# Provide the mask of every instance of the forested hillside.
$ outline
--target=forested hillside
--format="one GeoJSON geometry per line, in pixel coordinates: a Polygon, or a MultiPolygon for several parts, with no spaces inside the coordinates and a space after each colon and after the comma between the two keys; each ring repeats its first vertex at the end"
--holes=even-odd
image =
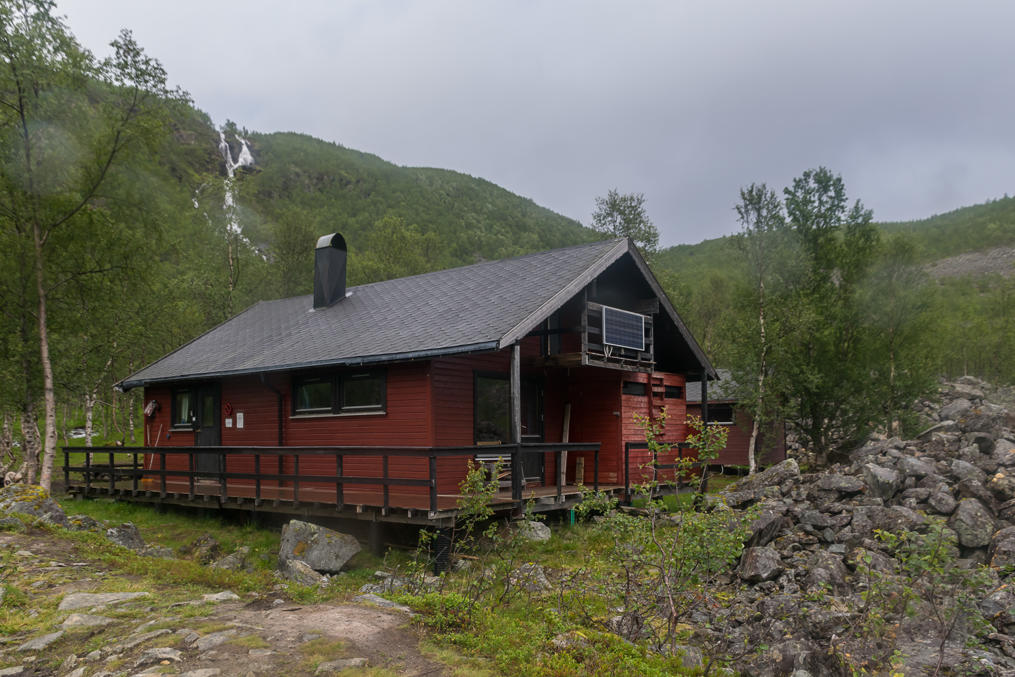
{"type": "MultiPolygon", "coordinates": [[[[1008,252],[1015,244],[1015,198],[1006,197],[916,221],[875,224],[880,232],[882,251],[899,253],[895,260],[911,268],[920,326],[917,351],[922,357],[921,367],[937,374],[954,376],[968,374],[1008,383],[1015,381],[1015,341],[1011,340],[1015,326],[1015,273],[1008,252]],[[950,259],[947,267],[936,265],[944,259],[950,259]]],[[[737,360],[731,337],[734,325],[743,319],[743,309],[738,309],[738,298],[743,296],[747,273],[746,262],[737,249],[735,236],[666,248],[655,258],[657,272],[695,333],[721,367],[737,360]]],[[[886,301],[875,296],[869,300],[873,308],[886,301]]],[[[880,262],[873,271],[884,270],[887,262],[880,262]]],[[[793,261],[782,261],[780,267],[793,266],[793,261]]]]}

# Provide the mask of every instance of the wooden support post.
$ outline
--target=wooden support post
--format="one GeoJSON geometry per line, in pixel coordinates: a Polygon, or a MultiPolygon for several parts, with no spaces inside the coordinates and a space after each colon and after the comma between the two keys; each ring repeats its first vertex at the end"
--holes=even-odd
{"type": "Polygon", "coordinates": [[[294,467],[293,498],[293,504],[295,508],[300,504],[299,497],[299,488],[300,482],[299,478],[300,472],[300,458],[299,454],[294,454],[293,457],[294,467]]]}
{"type": "Polygon", "coordinates": [[[166,497],[167,491],[166,482],[167,484],[166,471],[166,452],[161,450],[160,455],[160,492],[159,497],[160,501],[166,497]]]}
{"type": "Polygon", "coordinates": [[[384,523],[380,521],[373,521],[369,523],[368,540],[368,548],[373,555],[379,558],[384,557],[384,523]]]}
{"type": "MultiPolygon", "coordinates": [[[[195,494],[195,459],[194,452],[192,451],[188,453],[188,470],[189,496],[189,500],[194,500],[195,494]]],[[[164,462],[164,453],[161,456],[164,462]]]]}
{"type": "Polygon", "coordinates": [[[85,453],[85,493],[87,496],[90,492],[91,484],[91,453],[85,453]]]}
{"type": "Polygon", "coordinates": [[[344,493],[343,470],[343,456],[340,454],[336,454],[336,496],[337,508],[340,512],[344,506],[344,493]]]}
{"type": "MultiPolygon", "coordinates": [[[[566,448],[558,456],[558,473],[559,477],[557,486],[561,488],[566,485],[566,474],[568,455],[566,448]]],[[[571,413],[571,403],[565,403],[564,412],[562,434],[562,443],[569,443],[569,432],[571,413]]]]}
{"type": "MultiPolygon", "coordinates": [[[[703,434],[709,425],[708,388],[708,376],[707,372],[703,371],[701,381],[701,391],[703,434]]],[[[703,493],[708,491],[708,473],[707,462],[699,458],[699,462],[702,474],[699,485],[699,489],[703,493]]]]}
{"type": "Polygon", "coordinates": [[[115,456],[113,452],[109,452],[109,491],[110,495],[115,495],[115,456]]]}
{"type": "Polygon", "coordinates": [[[437,536],[435,540],[434,557],[434,566],[433,570],[435,575],[439,575],[443,572],[448,570],[450,566],[450,560],[452,545],[452,537],[453,529],[445,527],[437,529],[437,536]]]}
{"type": "Polygon", "coordinates": [[[64,461],[64,474],[65,482],[64,486],[66,491],[70,484],[69,479],[69,453],[66,447],[63,449],[64,461]]]}
{"type": "Polygon", "coordinates": [[[139,452],[134,451],[132,455],[132,496],[137,496],[139,488],[139,466],[138,462],[139,452]]]}
{"type": "Polygon", "coordinates": [[[222,503],[226,502],[228,495],[227,491],[226,468],[226,455],[223,453],[218,453],[218,463],[220,490],[220,499],[222,503]]]}
{"type": "Polygon", "coordinates": [[[260,458],[260,454],[255,454],[254,457],[255,488],[254,506],[259,508],[261,501],[261,477],[260,458]]]}
{"type": "Polygon", "coordinates": [[[429,510],[431,513],[436,512],[438,508],[437,467],[437,460],[436,455],[431,454],[429,458],[429,471],[428,475],[430,484],[429,489],[429,510]]]}
{"type": "Polygon", "coordinates": [[[520,370],[520,343],[516,342],[512,347],[510,367],[510,402],[512,441],[515,445],[515,452],[512,458],[512,498],[517,503],[516,507],[519,511],[523,508],[521,504],[523,480],[521,440],[521,393],[520,370]]]}

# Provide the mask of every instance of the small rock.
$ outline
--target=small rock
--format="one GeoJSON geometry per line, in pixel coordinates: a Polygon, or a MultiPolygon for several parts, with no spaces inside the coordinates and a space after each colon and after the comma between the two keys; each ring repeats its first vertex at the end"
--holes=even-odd
{"type": "Polygon", "coordinates": [[[156,663],[162,663],[163,661],[178,662],[182,659],[182,653],[178,650],[173,648],[163,647],[161,648],[153,648],[143,651],[141,655],[134,664],[135,669],[139,667],[156,663]]]}
{"type": "Polygon", "coordinates": [[[800,477],[799,466],[795,460],[791,458],[783,461],[763,471],[756,473],[738,481],[735,486],[735,491],[755,491],[765,487],[780,485],[789,480],[800,477]]]}
{"type": "Polygon", "coordinates": [[[205,535],[196,540],[195,542],[185,549],[185,553],[191,555],[193,559],[202,564],[207,564],[219,558],[221,551],[221,546],[215,538],[209,535],[205,535]]]}
{"type": "Polygon", "coordinates": [[[550,541],[551,536],[551,531],[549,527],[541,522],[530,520],[522,520],[514,523],[518,534],[523,541],[540,542],[550,541]]]}
{"type": "Polygon", "coordinates": [[[528,592],[542,592],[550,590],[552,587],[545,574],[543,567],[537,564],[531,563],[526,563],[516,569],[509,574],[509,579],[512,584],[528,592]]]}
{"type": "Polygon", "coordinates": [[[138,598],[148,596],[149,592],[123,592],[119,593],[72,593],[64,597],[57,610],[74,610],[86,608],[102,608],[110,605],[117,604],[138,598]]]}
{"type": "Polygon", "coordinates": [[[0,669],[0,677],[17,677],[25,673],[25,667],[21,665],[0,669]]]}
{"type": "Polygon", "coordinates": [[[85,614],[75,614],[68,615],[61,625],[65,628],[80,627],[99,627],[107,625],[115,621],[114,619],[102,616],[85,614]]]}
{"type": "Polygon", "coordinates": [[[195,670],[187,671],[180,674],[180,677],[216,677],[222,674],[221,668],[201,668],[195,670]]]}
{"type": "Polygon", "coordinates": [[[210,594],[206,594],[202,596],[202,602],[219,603],[233,601],[237,601],[241,599],[240,597],[231,591],[226,590],[218,593],[210,594]]]}
{"type": "Polygon", "coordinates": [[[326,579],[308,564],[301,560],[288,559],[279,564],[279,574],[286,579],[305,586],[324,586],[326,583],[326,579]]]}
{"type": "Polygon", "coordinates": [[[15,649],[19,652],[40,651],[44,650],[59,639],[64,635],[64,631],[59,631],[34,638],[22,644],[15,649]]]}
{"type": "Polygon", "coordinates": [[[350,658],[346,659],[342,659],[325,662],[320,664],[315,671],[315,675],[324,675],[354,668],[360,668],[368,666],[368,660],[365,658],[350,658]]]}
{"type": "Polygon", "coordinates": [[[251,570],[253,566],[249,563],[250,549],[248,546],[242,546],[229,555],[218,560],[211,564],[211,567],[234,571],[247,570],[251,570]]]}
{"type": "Polygon", "coordinates": [[[817,486],[822,489],[828,491],[836,491],[843,494],[853,494],[858,493],[864,489],[865,485],[863,481],[856,477],[832,473],[832,474],[823,475],[817,482],[817,486]]]}
{"type": "Polygon", "coordinates": [[[226,642],[238,632],[234,629],[228,629],[206,635],[198,639],[193,645],[198,651],[203,652],[216,647],[226,642]]]}
{"type": "Polygon", "coordinates": [[[137,528],[133,523],[128,522],[107,530],[106,537],[115,544],[133,551],[140,553],[145,549],[146,545],[137,528]]]}
{"type": "Polygon", "coordinates": [[[169,559],[174,558],[175,554],[173,550],[165,546],[155,545],[147,545],[139,552],[144,556],[156,558],[169,559]]]}
{"type": "Polygon", "coordinates": [[[354,597],[353,601],[372,604],[381,607],[405,612],[412,613],[411,608],[386,599],[375,594],[369,593],[354,597]]]}
{"type": "Polygon", "coordinates": [[[928,499],[928,502],[933,509],[939,513],[945,515],[951,515],[958,503],[950,493],[943,491],[939,491],[931,494],[928,499]]]}

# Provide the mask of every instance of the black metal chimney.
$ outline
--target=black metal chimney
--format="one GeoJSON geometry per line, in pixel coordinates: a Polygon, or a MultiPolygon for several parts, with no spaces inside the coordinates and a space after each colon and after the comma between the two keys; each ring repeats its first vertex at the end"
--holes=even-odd
{"type": "Polygon", "coordinates": [[[344,298],[346,293],[346,275],[347,247],[344,239],[338,232],[318,238],[315,254],[314,293],[314,309],[327,308],[344,298]]]}

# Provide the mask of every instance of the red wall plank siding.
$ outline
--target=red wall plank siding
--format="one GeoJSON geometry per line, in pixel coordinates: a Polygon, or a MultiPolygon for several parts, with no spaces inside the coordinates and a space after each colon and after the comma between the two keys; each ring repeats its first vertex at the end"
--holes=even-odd
{"type": "MultiPolygon", "coordinates": [[[[686,401],[684,397],[665,399],[665,386],[678,386],[684,396],[685,379],[683,375],[655,371],[652,375],[641,373],[625,373],[622,380],[645,384],[645,396],[621,394],[622,412],[622,436],[624,442],[645,442],[644,429],[636,422],[635,415],[656,418],[665,407],[666,423],[659,441],[674,444],[685,440],[688,432],[686,421],[686,401]]],[[[651,454],[647,451],[631,451],[629,470],[632,482],[642,482],[653,478],[650,468],[651,454]]],[[[657,462],[663,464],[674,463],[679,455],[675,448],[671,453],[660,457],[657,462]]],[[[674,479],[674,471],[666,470],[657,475],[659,479],[674,479]]]]}
{"type": "MultiPolygon", "coordinates": [[[[623,452],[620,421],[620,389],[623,372],[608,369],[592,368],[569,369],[570,376],[569,398],[572,406],[571,430],[571,442],[600,442],[600,481],[604,483],[621,483],[623,478],[619,471],[623,452]]],[[[594,480],[594,467],[592,455],[586,454],[585,469],[582,481],[590,487],[594,480]]],[[[568,454],[568,472],[569,482],[575,471],[575,461],[580,454],[568,454]]]]}
{"type": "MultiPolygon", "coordinates": [[[[716,464],[748,466],[748,452],[753,421],[750,415],[734,408],[735,424],[725,426],[728,430],[727,447],[719,453],[716,464]]],[[[756,458],[759,464],[767,465],[777,463],[786,459],[784,430],[780,424],[775,423],[771,425],[767,431],[762,430],[759,435],[758,446],[763,452],[756,458]]],[[[701,416],[701,404],[688,405],[688,415],[701,416]]]]}

